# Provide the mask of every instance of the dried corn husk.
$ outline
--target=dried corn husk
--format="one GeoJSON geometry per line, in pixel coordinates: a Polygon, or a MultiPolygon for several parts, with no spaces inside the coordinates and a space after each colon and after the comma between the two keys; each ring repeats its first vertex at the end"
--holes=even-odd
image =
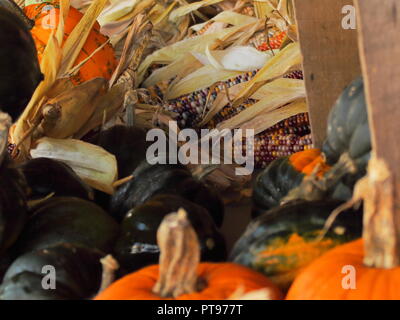
{"type": "Polygon", "coordinates": [[[53,99],[49,100],[46,104],[46,106],[56,108],[60,110],[60,117],[53,125],[44,127],[44,134],[49,137],[56,138],[66,138],[71,136],[83,126],[92,115],[96,107],[94,101],[100,92],[102,87],[105,90],[106,80],[101,78],[96,78],[62,93],[53,99]]]}
{"type": "Polygon", "coordinates": [[[129,14],[140,1],[138,0],[109,0],[110,4],[99,16],[98,21],[101,26],[105,25],[108,23],[117,21],[129,14]]]}
{"type": "Polygon", "coordinates": [[[242,71],[244,72],[251,71],[262,68],[265,64],[273,55],[270,51],[265,52],[261,52],[250,46],[234,46],[225,50],[221,50],[211,51],[207,47],[205,54],[197,53],[192,53],[196,58],[204,64],[202,65],[212,64],[216,69],[220,69],[236,71],[242,71]]]}
{"type": "Polygon", "coordinates": [[[202,66],[202,63],[197,59],[190,53],[188,53],[180,60],[178,60],[164,67],[157,69],[147,78],[143,84],[143,86],[148,88],[164,81],[167,81],[176,77],[180,79],[184,78],[184,77],[198,69],[202,66]]]}
{"type": "Polygon", "coordinates": [[[32,158],[36,158],[43,157],[57,160],[68,164],[76,173],[76,174],[92,187],[96,189],[107,193],[111,194],[115,191],[112,186],[117,178],[117,164],[115,156],[109,153],[102,148],[79,140],[71,139],[55,139],[46,137],[38,140],[35,148],[30,151],[32,158]]]}
{"type": "MultiPolygon", "coordinates": [[[[110,88],[120,78],[127,69],[129,69],[133,72],[137,72],[136,71],[143,55],[143,53],[149,43],[152,27],[144,15],[140,14],[135,19],[131,27],[130,27],[128,35],[124,45],[123,51],[119,63],[110,80],[109,84],[110,88]]],[[[138,83],[134,79],[130,79],[132,87],[132,89],[138,86],[138,83]]]]}
{"type": "Polygon", "coordinates": [[[185,5],[182,6],[172,12],[169,17],[170,21],[176,21],[178,18],[188,14],[201,8],[202,7],[213,5],[221,2],[224,0],[202,0],[204,1],[199,1],[195,2],[185,5]]]}
{"type": "Polygon", "coordinates": [[[245,15],[232,11],[223,11],[211,19],[206,22],[199,24],[194,25],[190,27],[192,30],[197,31],[201,30],[204,26],[210,22],[218,22],[228,24],[235,26],[240,26],[253,24],[257,22],[259,20],[256,18],[245,15]]]}
{"type": "Polygon", "coordinates": [[[305,98],[306,94],[305,89],[304,82],[300,80],[284,79],[278,79],[265,85],[260,89],[261,91],[254,94],[254,98],[261,99],[253,105],[230,119],[224,121],[217,126],[221,129],[228,128],[232,129],[239,127],[244,123],[249,121],[261,113],[271,112],[288,103],[301,98],[305,98]]]}
{"type": "Polygon", "coordinates": [[[245,87],[246,83],[241,83],[234,86],[233,86],[226,91],[224,90],[219,92],[216,98],[206,114],[202,120],[199,124],[199,126],[203,126],[207,123],[219,112],[229,103],[229,99],[235,99],[239,93],[245,87]]]}
{"type": "Polygon", "coordinates": [[[307,105],[305,99],[299,99],[283,107],[274,110],[269,112],[265,112],[258,115],[252,119],[245,123],[240,126],[240,129],[253,129],[255,135],[262,132],[281,121],[297,114],[304,113],[308,111],[307,105]]]}
{"type": "Polygon", "coordinates": [[[149,13],[149,19],[152,23],[153,25],[157,27],[158,25],[163,23],[170,14],[173,9],[178,5],[177,1],[174,1],[166,8],[158,4],[152,8],[152,9],[149,13]]]}
{"type": "Polygon", "coordinates": [[[19,145],[20,152],[18,156],[22,159],[26,158],[31,144],[31,140],[29,137],[24,140],[25,133],[29,131],[32,124],[38,121],[35,117],[38,112],[39,103],[41,102],[45,94],[53,85],[56,80],[57,75],[61,62],[62,53],[59,44],[54,35],[51,35],[43,55],[41,66],[42,73],[44,74],[44,81],[41,82],[35,91],[28,105],[20,117],[15,124],[13,129],[10,133],[10,139],[12,143],[19,145]]]}
{"type": "Polygon", "coordinates": [[[235,26],[218,31],[211,34],[207,34],[184,40],[158,50],[146,58],[141,64],[138,71],[138,76],[139,82],[143,82],[144,75],[149,67],[154,63],[165,64],[169,64],[173,62],[183,58],[187,53],[194,52],[205,52],[205,48],[212,46],[217,39],[222,40],[226,37],[236,34],[238,32],[243,31],[244,28],[241,26],[235,26]]]}
{"type": "Polygon", "coordinates": [[[127,14],[119,18],[119,21],[128,21],[128,20],[132,21],[134,18],[136,16],[149,10],[156,4],[156,0],[139,0],[133,8],[133,10],[127,14]]]}
{"type": "Polygon", "coordinates": [[[299,97],[305,97],[306,92],[305,91],[305,85],[303,80],[283,78],[279,78],[275,80],[266,84],[257,90],[250,98],[262,101],[261,100],[268,97],[273,97],[274,94],[280,94],[285,95],[286,92],[289,95],[294,94],[299,97]]]}
{"type": "Polygon", "coordinates": [[[264,66],[251,81],[248,82],[246,87],[243,90],[238,96],[235,101],[236,104],[240,104],[239,100],[250,96],[254,93],[266,82],[273,79],[281,76],[288,72],[292,67],[301,64],[302,58],[300,50],[299,43],[295,42],[288,45],[265,64],[264,66]]]}
{"type": "Polygon", "coordinates": [[[114,86],[108,91],[103,95],[98,97],[94,103],[94,111],[90,118],[86,122],[78,131],[74,133],[74,137],[80,139],[89,132],[99,126],[104,122],[109,121],[117,112],[122,106],[124,100],[125,88],[125,84],[120,84],[114,86]]]}
{"type": "Polygon", "coordinates": [[[241,74],[242,72],[226,70],[222,70],[216,69],[211,65],[206,65],[197,70],[180,81],[171,87],[166,96],[167,99],[173,99],[190,93],[198,90],[212,86],[215,82],[224,81],[233,78],[241,74]]]}
{"type": "Polygon", "coordinates": [[[276,9],[276,5],[273,4],[272,1],[268,0],[254,0],[253,2],[256,14],[258,18],[261,18],[270,17],[274,9],[275,10],[276,9]]]}
{"type": "Polygon", "coordinates": [[[63,47],[63,59],[62,64],[59,71],[60,74],[65,74],[71,69],[75,62],[83,46],[84,45],[91,30],[96,21],[97,18],[106,5],[107,0],[98,0],[93,2],[77,25],[76,25],[71,33],[68,37],[63,47]]]}

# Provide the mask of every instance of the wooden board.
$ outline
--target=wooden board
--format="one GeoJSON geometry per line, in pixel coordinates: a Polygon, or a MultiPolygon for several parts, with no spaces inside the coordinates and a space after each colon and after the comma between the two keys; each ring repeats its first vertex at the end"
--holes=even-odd
{"type": "Polygon", "coordinates": [[[359,20],[360,48],[360,53],[365,85],[365,89],[368,106],[369,122],[372,129],[372,142],[373,148],[378,158],[383,158],[388,165],[396,180],[397,200],[400,204],[399,188],[400,184],[400,149],[399,142],[400,125],[400,52],[400,0],[362,0],[357,3],[359,20]]]}
{"type": "Polygon", "coordinates": [[[355,78],[361,74],[357,41],[357,29],[343,29],[342,20],[346,15],[341,12],[344,6],[353,4],[353,0],[295,0],[296,17],[299,30],[299,37],[303,58],[304,77],[307,93],[307,99],[310,115],[314,146],[320,148],[326,135],[327,118],[330,110],[336,100],[345,87],[355,78]]]}

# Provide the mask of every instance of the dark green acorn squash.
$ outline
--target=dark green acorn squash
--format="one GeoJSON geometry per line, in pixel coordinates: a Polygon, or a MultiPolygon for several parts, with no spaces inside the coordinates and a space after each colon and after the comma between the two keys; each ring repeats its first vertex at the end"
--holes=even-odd
{"type": "Polygon", "coordinates": [[[256,217],[265,212],[265,211],[280,205],[281,201],[288,193],[291,189],[299,185],[302,181],[305,175],[298,171],[288,164],[290,158],[286,157],[282,157],[273,161],[257,176],[253,186],[253,203],[252,216],[256,217]]]}
{"type": "Polygon", "coordinates": [[[332,211],[344,202],[334,200],[314,201],[309,202],[301,200],[292,202],[282,206],[271,209],[252,221],[242,236],[235,245],[230,255],[230,261],[241,264],[263,273],[283,290],[287,290],[299,271],[325,252],[338,245],[361,237],[362,229],[362,210],[347,210],[338,216],[326,234],[320,241],[316,241],[317,237],[321,235],[325,224],[332,211]]]}
{"type": "Polygon", "coordinates": [[[198,236],[201,248],[201,260],[218,262],[226,260],[226,248],[225,241],[221,233],[217,229],[213,220],[206,209],[187,200],[179,196],[173,195],[156,195],[151,199],[129,211],[122,223],[120,236],[116,246],[115,253],[124,273],[129,273],[149,265],[158,263],[159,259],[159,249],[157,245],[157,232],[158,228],[165,216],[172,212],[176,212],[178,209],[183,208],[187,211],[189,219],[198,236]]]}
{"type": "Polygon", "coordinates": [[[263,171],[259,173],[255,180],[253,187],[253,205],[252,216],[255,217],[274,207],[279,206],[290,191],[301,184],[304,178],[315,174],[318,177],[322,177],[332,168],[326,162],[324,157],[319,149],[310,149],[298,152],[286,157],[279,158],[270,163],[263,171]]]}
{"type": "Polygon", "coordinates": [[[5,158],[0,166],[0,255],[16,241],[22,230],[27,220],[27,194],[28,188],[25,180],[20,170],[13,168],[11,160],[6,155],[5,158]]]}
{"type": "MultiPolygon", "coordinates": [[[[88,138],[89,142],[100,146],[115,156],[117,160],[118,174],[119,179],[122,179],[132,174],[132,173],[136,168],[146,157],[146,151],[150,144],[150,143],[146,141],[146,131],[143,129],[136,126],[133,123],[127,126],[121,125],[116,125],[106,130],[99,132],[88,138]]],[[[107,211],[109,207],[111,198],[109,194],[96,190],[95,193],[95,202],[107,211]]]]}
{"type": "Polygon", "coordinates": [[[102,131],[92,138],[93,143],[97,144],[116,157],[118,166],[118,175],[120,179],[124,178],[130,175],[136,168],[146,157],[146,153],[147,149],[150,145],[150,143],[146,141],[146,131],[141,128],[133,126],[116,125],[106,130],[102,131]]]}
{"type": "Polygon", "coordinates": [[[102,268],[100,259],[106,255],[100,251],[74,244],[64,243],[59,244],[45,249],[36,250],[25,254],[17,258],[8,269],[4,277],[4,281],[0,287],[0,300],[36,300],[81,299],[90,298],[98,292],[101,283],[102,275],[102,268]],[[42,280],[49,272],[42,272],[44,266],[50,266],[54,267],[56,280],[55,289],[43,289],[42,284],[42,280]]]}
{"type": "Polygon", "coordinates": [[[94,203],[79,198],[67,197],[55,197],[41,203],[32,210],[32,215],[16,245],[19,252],[22,253],[45,248],[60,243],[74,243],[103,251],[107,253],[111,251],[114,246],[116,238],[118,237],[119,227],[115,221],[102,209],[94,203]]]}
{"type": "Polygon", "coordinates": [[[326,157],[327,163],[334,165],[344,153],[348,153],[351,159],[353,160],[360,171],[361,176],[365,174],[365,169],[370,158],[371,144],[371,140],[368,122],[367,110],[364,89],[363,79],[360,77],[354,81],[344,90],[331,111],[328,120],[327,136],[322,149],[326,157]]]}
{"type": "Polygon", "coordinates": [[[116,191],[112,197],[110,207],[110,211],[113,216],[120,220],[125,216],[128,211],[135,207],[144,203],[157,194],[172,194],[179,195],[186,199],[202,206],[207,209],[218,227],[222,225],[224,213],[224,207],[221,199],[215,189],[195,178],[185,166],[177,164],[162,164],[150,165],[145,159],[132,174],[134,178],[130,181],[124,184],[116,191]]]}
{"type": "Polygon", "coordinates": [[[35,45],[28,28],[25,22],[17,15],[12,11],[1,6],[0,9],[0,42],[2,45],[0,51],[0,109],[5,111],[10,114],[14,121],[18,118],[28,103],[35,89],[43,77],[40,71],[35,45]]]}
{"type": "Polygon", "coordinates": [[[54,193],[54,196],[68,196],[81,198],[89,200],[93,199],[93,190],[84,182],[77,175],[67,164],[48,158],[37,158],[28,161],[21,165],[20,167],[27,181],[30,191],[29,198],[33,200],[44,198],[50,194],[54,193]]]}

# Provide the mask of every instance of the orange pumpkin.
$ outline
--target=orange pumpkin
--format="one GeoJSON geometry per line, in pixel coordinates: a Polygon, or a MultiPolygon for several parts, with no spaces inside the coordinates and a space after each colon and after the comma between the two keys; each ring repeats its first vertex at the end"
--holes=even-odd
{"type": "MultiPolygon", "coordinates": [[[[25,13],[29,18],[34,20],[35,24],[31,31],[37,49],[39,61],[41,61],[42,56],[52,31],[51,25],[58,26],[60,11],[59,0],[50,1],[44,3],[29,5],[24,8],[25,13]],[[51,18],[54,13],[54,22],[51,18]]],[[[92,57],[81,67],[79,71],[72,79],[73,83],[77,85],[94,78],[101,77],[109,80],[117,65],[117,61],[115,57],[114,51],[111,45],[107,44],[92,57]]],[[[100,25],[96,23],[89,34],[88,38],[76,60],[75,66],[90,56],[93,52],[107,41],[107,37],[100,33],[100,25]]],[[[69,13],[65,24],[64,37],[64,42],[74,28],[79,22],[83,15],[77,9],[70,7],[69,13]]]]}
{"type": "Polygon", "coordinates": [[[243,289],[244,293],[264,288],[268,289],[271,299],[280,299],[282,296],[278,288],[273,285],[269,279],[258,273],[242,266],[230,263],[199,263],[200,257],[200,249],[197,237],[186,216],[186,212],[182,209],[178,212],[166,216],[158,230],[157,236],[160,249],[160,264],[148,267],[124,277],[114,283],[98,295],[95,300],[167,300],[171,299],[182,300],[216,300],[227,299],[239,288],[243,289]]]}
{"type": "Polygon", "coordinates": [[[395,185],[391,174],[385,163],[372,157],[368,166],[368,175],[357,182],[352,200],[343,207],[347,207],[363,200],[364,204],[364,217],[363,238],[335,248],[319,258],[303,270],[295,280],[290,289],[287,296],[288,300],[378,300],[400,299],[400,256],[399,248],[400,230],[398,220],[398,210],[395,204],[394,195],[395,185]]]}
{"type": "Polygon", "coordinates": [[[287,296],[287,300],[379,300],[400,299],[400,267],[389,269],[366,267],[363,262],[364,256],[363,240],[359,239],[331,250],[308,266],[296,279],[290,289],[287,296]],[[354,279],[350,278],[354,275],[354,279]]]}

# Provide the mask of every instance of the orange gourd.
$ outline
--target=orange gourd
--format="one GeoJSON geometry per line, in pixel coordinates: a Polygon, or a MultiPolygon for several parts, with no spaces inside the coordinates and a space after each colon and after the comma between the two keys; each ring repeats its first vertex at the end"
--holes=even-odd
{"type": "MultiPolygon", "coordinates": [[[[28,5],[23,9],[26,15],[36,23],[31,31],[32,36],[36,45],[39,61],[41,61],[42,56],[52,31],[52,24],[57,27],[60,13],[59,0],[56,0],[38,4],[28,5]],[[49,16],[54,14],[54,19],[49,16]]],[[[101,77],[109,80],[117,65],[117,61],[115,57],[114,51],[111,45],[107,44],[95,54],[82,66],[77,74],[72,78],[72,82],[77,85],[94,78],[101,77]]],[[[107,37],[100,33],[100,25],[96,23],[89,34],[88,38],[76,60],[75,66],[90,56],[93,52],[107,41],[107,37]]],[[[64,42],[74,28],[79,22],[83,15],[77,9],[70,7],[67,19],[65,24],[64,37],[64,42]]]]}
{"type": "Polygon", "coordinates": [[[178,212],[166,216],[158,230],[157,236],[160,249],[160,264],[151,266],[126,276],[115,282],[97,296],[95,300],[206,300],[216,300],[227,299],[239,288],[243,289],[244,293],[264,288],[268,289],[271,299],[280,299],[282,296],[278,288],[262,275],[245,267],[231,263],[199,263],[200,257],[200,250],[197,237],[186,216],[186,212],[182,209],[178,212]]]}
{"type": "Polygon", "coordinates": [[[331,167],[327,165],[323,156],[320,149],[310,149],[306,150],[292,154],[289,158],[289,162],[297,171],[302,173],[306,175],[311,175],[315,169],[319,164],[319,168],[317,172],[317,176],[323,176],[331,167]]]}

